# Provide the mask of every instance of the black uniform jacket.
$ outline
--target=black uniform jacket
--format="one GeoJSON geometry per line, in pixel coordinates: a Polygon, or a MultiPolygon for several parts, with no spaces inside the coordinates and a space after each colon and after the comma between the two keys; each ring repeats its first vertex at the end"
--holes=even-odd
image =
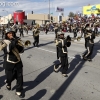
{"type": "Polygon", "coordinates": [[[58,47],[58,51],[56,52],[58,52],[58,56],[61,57],[68,55],[67,54],[67,41],[64,39],[60,39],[56,41],[56,46],[58,47]]]}
{"type": "Polygon", "coordinates": [[[6,45],[3,49],[4,53],[4,60],[10,63],[16,64],[17,63],[21,61],[20,54],[18,54],[24,51],[24,48],[22,44],[20,43],[18,43],[18,41],[6,39],[4,40],[3,40],[6,45]]]}
{"type": "Polygon", "coordinates": [[[94,44],[95,34],[95,32],[94,34],[91,28],[86,28],[86,30],[85,37],[88,44],[94,44]]]}
{"type": "Polygon", "coordinates": [[[39,37],[39,33],[40,33],[39,29],[34,29],[33,32],[33,37],[35,38],[39,37]]]}

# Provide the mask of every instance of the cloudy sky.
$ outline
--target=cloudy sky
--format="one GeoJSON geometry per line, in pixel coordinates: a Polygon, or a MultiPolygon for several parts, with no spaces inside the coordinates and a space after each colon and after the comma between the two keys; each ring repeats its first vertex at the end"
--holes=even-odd
{"type": "MultiPolygon", "coordinates": [[[[32,10],[34,13],[44,13],[48,14],[49,12],[49,0],[0,0],[0,16],[8,15],[6,14],[8,13],[13,14],[14,11],[19,10],[23,10],[27,13],[25,14],[30,13],[31,13],[32,10]]],[[[75,13],[78,12],[82,12],[82,8],[83,6],[87,6],[88,4],[92,5],[96,4],[100,4],[100,0],[50,0],[50,12],[54,14],[52,15],[58,15],[59,13],[55,11],[55,9],[58,5],[58,7],[63,7],[64,9],[64,14],[66,17],[69,13],[71,11],[75,13]]]]}

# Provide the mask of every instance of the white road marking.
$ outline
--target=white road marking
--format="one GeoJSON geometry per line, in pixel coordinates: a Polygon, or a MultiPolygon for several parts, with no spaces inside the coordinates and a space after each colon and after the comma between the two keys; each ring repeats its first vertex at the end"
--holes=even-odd
{"type": "Polygon", "coordinates": [[[53,53],[57,53],[56,52],[44,49],[40,48],[36,48],[38,49],[49,52],[53,53]]]}
{"type": "MultiPolygon", "coordinates": [[[[41,48],[35,47],[38,49],[49,52],[53,53],[57,53],[56,52],[48,50],[41,48]]],[[[73,59],[75,59],[75,57],[69,56],[68,57],[68,58],[73,59]]]]}

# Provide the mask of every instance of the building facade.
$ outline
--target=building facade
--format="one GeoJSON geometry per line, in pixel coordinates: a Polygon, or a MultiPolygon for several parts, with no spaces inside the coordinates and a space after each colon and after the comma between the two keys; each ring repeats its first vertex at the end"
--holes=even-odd
{"type": "MultiPolygon", "coordinates": [[[[27,14],[25,17],[22,17],[20,16],[20,18],[18,18],[16,17],[17,15],[16,16],[13,14],[13,15],[9,14],[8,16],[4,16],[0,18],[0,24],[7,24],[9,20],[13,19],[14,20],[13,23],[15,23],[15,21],[18,21],[20,23],[20,21],[19,20],[20,18],[25,18],[23,20],[24,23],[27,23],[28,25],[37,24],[41,25],[41,24],[46,24],[47,22],[51,22],[52,21],[53,23],[58,23],[59,22],[59,19],[58,16],[50,16],[50,20],[48,14],[27,14]]],[[[68,17],[64,17],[62,16],[61,21],[66,21],[68,19],[68,17]]],[[[23,16],[23,13],[22,16],[23,16]]],[[[21,14],[20,14],[21,15],[21,14]]],[[[22,23],[21,24],[22,24],[22,23]]]]}
{"type": "Polygon", "coordinates": [[[8,24],[8,20],[9,22],[12,18],[12,15],[10,14],[7,16],[1,16],[0,19],[0,24],[8,24]]]}
{"type": "MultiPolygon", "coordinates": [[[[50,20],[49,17],[49,15],[47,14],[27,14],[27,20],[33,20],[34,25],[36,23],[40,25],[42,24],[46,24],[47,22],[51,22],[52,21],[54,23],[58,23],[59,22],[58,17],[59,16],[50,16],[50,20]]],[[[67,17],[63,17],[62,15],[62,21],[65,21],[69,18],[67,17]]]]}

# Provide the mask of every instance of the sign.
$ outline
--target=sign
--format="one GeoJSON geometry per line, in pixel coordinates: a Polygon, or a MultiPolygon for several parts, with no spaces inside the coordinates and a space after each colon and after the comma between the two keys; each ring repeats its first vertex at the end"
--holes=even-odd
{"type": "Polygon", "coordinates": [[[56,12],[63,12],[64,10],[64,8],[58,7],[56,7],[56,12]]]}
{"type": "Polygon", "coordinates": [[[98,12],[99,14],[98,9],[100,9],[100,4],[96,4],[98,5],[85,6],[83,8],[83,14],[85,15],[98,14],[98,12]]]}

